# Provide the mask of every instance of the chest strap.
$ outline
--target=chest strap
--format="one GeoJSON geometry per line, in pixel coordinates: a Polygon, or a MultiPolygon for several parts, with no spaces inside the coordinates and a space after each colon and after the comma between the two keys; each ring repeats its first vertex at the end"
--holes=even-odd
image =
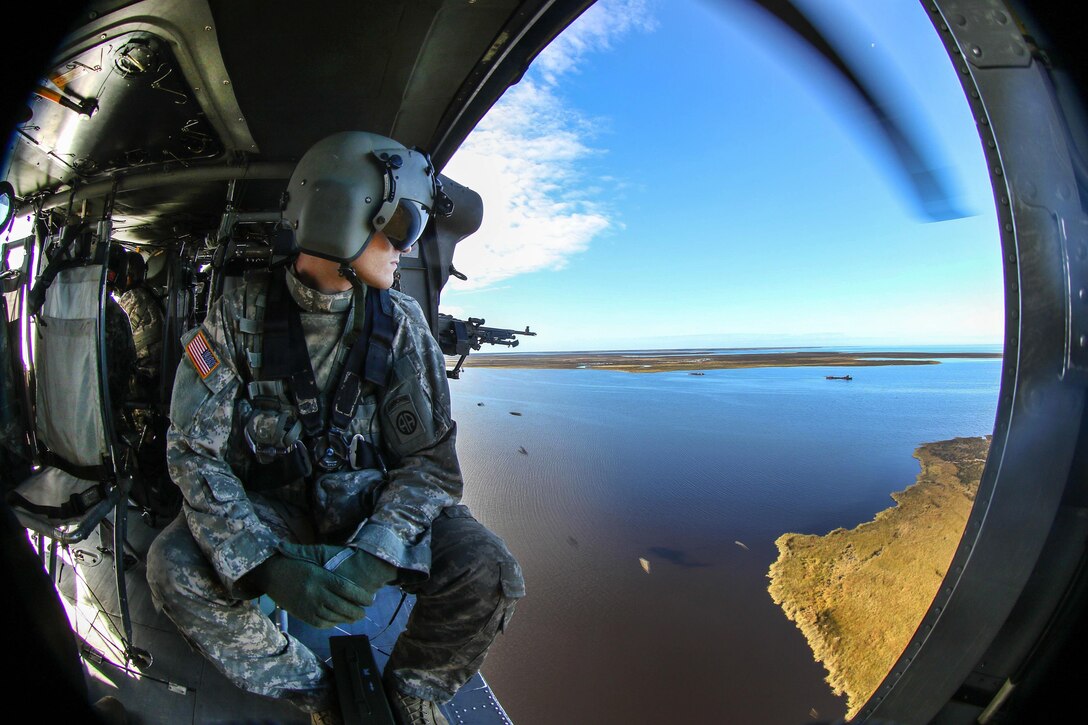
{"type": "Polygon", "coordinates": [[[316,463],[325,470],[332,470],[351,457],[352,442],[346,435],[366,381],[381,389],[386,386],[391,347],[395,326],[392,314],[392,301],[388,291],[355,286],[352,327],[343,341],[349,352],[341,370],[339,382],[332,397],[327,421],[323,419],[320,395],[305,340],[299,307],[290,296],[284,275],[285,269],[269,286],[263,327],[261,379],[286,379],[316,463]]]}

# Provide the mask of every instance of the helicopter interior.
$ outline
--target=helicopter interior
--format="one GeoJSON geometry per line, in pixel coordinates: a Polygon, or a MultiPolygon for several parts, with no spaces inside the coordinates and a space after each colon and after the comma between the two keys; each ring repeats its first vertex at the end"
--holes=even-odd
{"type": "MultiPolygon", "coordinates": [[[[585,0],[413,0],[409,2],[323,2],[320,13],[303,3],[245,0],[107,0],[51,10],[50,22],[17,65],[17,81],[4,96],[4,119],[10,132],[4,164],[6,223],[25,225],[4,244],[3,276],[9,338],[14,348],[5,372],[13,386],[20,424],[5,472],[5,492],[43,464],[33,441],[33,356],[28,348],[31,293],[55,259],[69,253],[105,276],[111,247],[139,253],[149,261],[147,277],[165,312],[161,370],[177,367],[180,333],[200,321],[209,301],[248,270],[266,266],[285,253],[281,215],[283,186],[302,153],[315,141],[338,130],[368,129],[428,150],[440,171],[475,125],[544,47],[593,2],[585,0]]],[[[1085,672],[1084,657],[1070,655],[1082,631],[1088,596],[1088,444],[1084,390],[1088,377],[1088,169],[1085,165],[1084,58],[1062,9],[991,0],[923,1],[950,54],[975,117],[993,182],[1005,275],[1005,357],[992,447],[971,518],[940,592],[902,655],[857,718],[862,722],[1020,722],[1044,701],[1074,701],[1076,679],[1085,672]]],[[[399,286],[418,300],[448,355],[466,355],[484,339],[479,326],[438,314],[441,288],[453,274],[456,244],[479,228],[486,201],[453,179],[443,178],[457,212],[430,226],[402,268],[399,286]]],[[[793,3],[767,0],[757,3],[823,52],[881,117],[873,95],[793,3]]],[[[169,405],[169,375],[139,405],[163,417],[169,405]]],[[[935,179],[915,179],[918,197],[940,207],[940,189],[935,179]]],[[[893,125],[885,124],[890,142],[907,164],[912,152],[893,125]]],[[[98,520],[115,510],[129,491],[120,486],[98,520]]],[[[490,335],[501,344],[514,344],[517,330],[490,335]]],[[[116,520],[114,551],[124,551],[123,526],[116,520]]]]}

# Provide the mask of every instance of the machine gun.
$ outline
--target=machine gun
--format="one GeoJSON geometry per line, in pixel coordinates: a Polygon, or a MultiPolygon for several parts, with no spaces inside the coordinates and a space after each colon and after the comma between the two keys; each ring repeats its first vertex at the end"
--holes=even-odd
{"type": "Polygon", "coordinates": [[[527,325],[524,331],[511,329],[484,327],[485,320],[481,318],[470,318],[466,321],[454,318],[450,315],[439,313],[437,338],[444,354],[461,356],[453,369],[447,372],[448,377],[458,379],[464,361],[472,350],[480,350],[483,343],[516,347],[520,341],[514,336],[521,335],[536,336],[527,325]]]}

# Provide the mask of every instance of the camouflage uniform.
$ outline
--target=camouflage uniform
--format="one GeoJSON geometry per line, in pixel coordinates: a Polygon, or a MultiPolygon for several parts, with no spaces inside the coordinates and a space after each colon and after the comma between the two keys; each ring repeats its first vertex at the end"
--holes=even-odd
{"type": "Polygon", "coordinates": [[[129,428],[122,413],[123,405],[129,397],[129,383],[136,365],[136,353],[133,343],[133,339],[125,313],[118,303],[111,297],[107,297],[104,314],[107,355],[106,360],[110,400],[114,415],[114,426],[123,435],[129,428]]]}
{"type": "MultiPolygon", "coordinates": [[[[240,687],[268,696],[288,698],[309,711],[327,704],[331,679],[316,656],[290,635],[280,633],[249,599],[256,595],[240,579],[275,553],[279,542],[348,543],[399,567],[396,584],[418,600],[386,670],[400,691],[425,699],[445,702],[479,669],[489,644],[505,626],[525,588],[519,567],[501,539],[479,524],[459,502],[462,488],[444,359],[415,300],[391,291],[395,327],[387,388],[380,392],[365,386],[348,433],[363,435],[380,450],[390,470],[347,470],[271,483],[244,439],[246,424],[261,437],[264,425],[285,411],[297,413],[280,382],[259,380],[261,318],[267,285],[252,281],[219,299],[203,324],[182,338],[189,350],[196,335],[203,335],[210,349],[202,370],[187,356],[179,365],[172,402],[168,452],[169,470],[185,496],[182,515],[157,538],[148,557],[148,575],[155,601],[175,622],[181,631],[240,687]]],[[[324,393],[337,384],[346,352],[343,337],[352,328],[353,292],[320,294],[287,274],[288,292],[301,309],[302,328],[318,388],[324,393]]]]}
{"type": "Polygon", "coordinates": [[[123,293],[117,301],[128,316],[136,352],[136,376],[134,380],[133,391],[137,400],[150,401],[157,386],[162,349],[163,321],[163,310],[150,290],[145,287],[138,286],[123,293]]]}

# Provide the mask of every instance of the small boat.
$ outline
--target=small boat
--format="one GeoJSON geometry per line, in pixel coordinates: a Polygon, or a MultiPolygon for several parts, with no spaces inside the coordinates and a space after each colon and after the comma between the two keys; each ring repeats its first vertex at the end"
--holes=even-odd
{"type": "Polygon", "coordinates": [[[836,376],[828,375],[825,379],[832,380],[846,380],[848,381],[853,379],[851,375],[840,376],[836,376]]]}

